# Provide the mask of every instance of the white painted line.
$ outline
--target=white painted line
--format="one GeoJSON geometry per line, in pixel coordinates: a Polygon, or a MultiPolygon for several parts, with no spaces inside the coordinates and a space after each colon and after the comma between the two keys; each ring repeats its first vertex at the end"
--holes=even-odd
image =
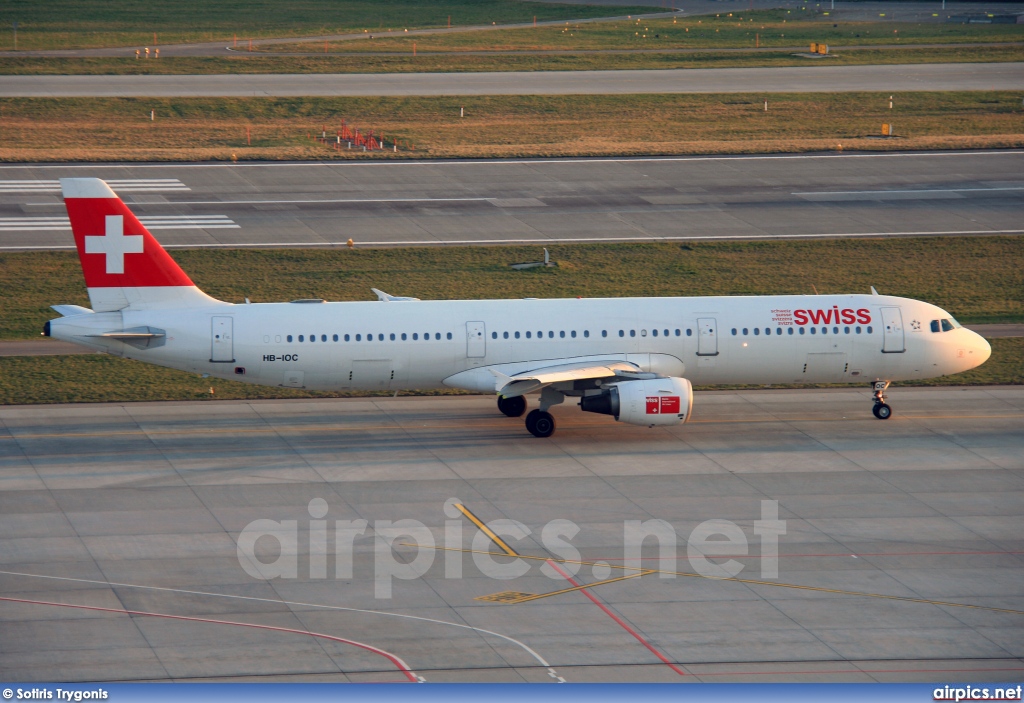
{"type": "MultiPolygon", "coordinates": [[[[192,191],[178,179],[166,178],[164,179],[109,179],[105,181],[116,191],[131,192],[192,191]]],[[[0,193],[27,193],[60,192],[60,185],[58,180],[0,180],[0,193]]]]}
{"type": "MultiPolygon", "coordinates": [[[[212,229],[241,228],[226,215],[207,215],[205,216],[145,216],[137,218],[147,229],[154,230],[179,229],[212,229]]],[[[32,216],[28,217],[0,217],[0,232],[9,231],[46,231],[71,230],[70,221],[66,216],[32,216]]]]}
{"type": "Polygon", "coordinates": [[[322,604],[221,593],[105,581],[0,570],[1,574],[51,580],[100,585],[110,588],[129,588],[215,598],[219,598],[284,605],[291,607],[310,608],[369,614],[423,622],[469,630],[499,638],[516,645],[526,652],[541,665],[553,673],[551,666],[540,654],[524,643],[510,636],[470,625],[402,613],[387,611],[380,611],[322,604]]]}
{"type": "Polygon", "coordinates": [[[572,158],[528,159],[379,161],[321,162],[225,163],[134,163],[126,162],[111,164],[0,165],[0,171],[24,169],[59,169],[63,170],[84,169],[95,170],[109,168],[123,169],[240,168],[294,168],[325,167],[329,168],[354,167],[498,165],[598,163],[647,163],[652,162],[782,160],[925,158],[943,158],[963,156],[1009,156],[1024,157],[1024,150],[1007,150],[1003,151],[980,151],[859,153],[861,154],[839,153],[826,154],[689,156],[669,157],[572,158]]]}
{"type": "Polygon", "coordinates": [[[883,190],[845,191],[830,191],[796,192],[791,193],[791,195],[801,196],[816,195],[827,195],[890,194],[950,193],[971,192],[1010,191],[1024,191],[1024,187],[996,187],[994,188],[960,188],[938,189],[924,189],[902,190],[897,189],[883,190]]]}
{"type": "MultiPolygon", "coordinates": [[[[431,203],[454,202],[489,201],[501,196],[489,197],[437,198],[390,198],[368,199],[315,199],[293,200],[249,200],[227,201],[171,201],[156,203],[132,203],[136,205],[144,205],[148,207],[156,205],[221,205],[228,204],[235,205],[258,204],[309,204],[326,203],[330,204],[347,203],[398,203],[411,202],[415,203],[422,202],[431,203]]],[[[45,203],[45,205],[53,205],[53,203],[45,203]]]]}
{"type": "MultiPolygon", "coordinates": [[[[1024,229],[1007,230],[935,231],[893,232],[754,235],[665,236],[558,238],[453,240],[362,241],[354,242],[357,247],[465,246],[522,244],[527,245],[587,243],[734,241],[866,238],[881,238],[921,236],[1016,235],[1024,234],[1024,229]]],[[[163,247],[169,249],[193,249],[296,248],[339,247],[348,246],[346,241],[303,242],[218,243],[214,244],[176,244],[162,243],[163,247]]],[[[69,245],[38,246],[27,245],[23,246],[0,246],[0,251],[7,250],[25,251],[75,249],[69,245]]]]}

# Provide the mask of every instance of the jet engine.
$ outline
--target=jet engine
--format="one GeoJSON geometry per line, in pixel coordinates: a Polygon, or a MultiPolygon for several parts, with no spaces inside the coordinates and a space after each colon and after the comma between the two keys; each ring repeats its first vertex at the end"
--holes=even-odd
{"type": "Polygon", "coordinates": [[[583,411],[615,416],[615,420],[637,425],[676,425],[687,421],[691,415],[693,400],[692,384],[686,379],[677,377],[623,381],[604,385],[601,391],[583,396],[579,404],[583,411]]]}

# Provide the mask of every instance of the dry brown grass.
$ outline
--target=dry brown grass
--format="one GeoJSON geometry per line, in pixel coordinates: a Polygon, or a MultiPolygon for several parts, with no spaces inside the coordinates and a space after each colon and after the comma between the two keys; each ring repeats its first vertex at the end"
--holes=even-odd
{"type": "Polygon", "coordinates": [[[843,149],[879,150],[971,148],[1010,148],[1024,146],[1024,112],[1015,93],[914,93],[900,96],[898,109],[890,113],[886,94],[812,94],[771,96],[768,113],[757,95],[526,96],[451,98],[271,99],[180,99],[2,100],[0,161],[222,160],[337,159],[358,158],[564,156],[639,154],[797,152],[843,149]],[[410,142],[416,149],[365,155],[360,151],[336,150],[308,140],[307,135],[325,125],[337,125],[344,115],[349,123],[410,142]],[[897,139],[874,139],[884,121],[896,124],[897,139]],[[252,145],[246,145],[246,126],[251,129],[252,145]],[[157,121],[147,119],[151,108],[156,110],[157,121]],[[464,104],[467,117],[457,117],[464,104]]]}

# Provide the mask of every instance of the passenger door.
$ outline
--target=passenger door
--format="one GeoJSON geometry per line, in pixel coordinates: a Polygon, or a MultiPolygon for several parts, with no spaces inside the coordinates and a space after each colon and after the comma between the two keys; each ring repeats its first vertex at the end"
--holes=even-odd
{"type": "Polygon", "coordinates": [[[481,321],[472,321],[466,323],[467,338],[467,358],[483,358],[486,354],[486,336],[485,323],[481,321]]]}
{"type": "Polygon", "coordinates": [[[211,326],[211,362],[234,362],[233,345],[233,318],[229,316],[213,316],[211,326]]]}
{"type": "Polygon", "coordinates": [[[881,309],[883,324],[883,331],[884,337],[882,353],[901,353],[905,351],[905,342],[901,311],[899,307],[882,307],[881,309]]]}

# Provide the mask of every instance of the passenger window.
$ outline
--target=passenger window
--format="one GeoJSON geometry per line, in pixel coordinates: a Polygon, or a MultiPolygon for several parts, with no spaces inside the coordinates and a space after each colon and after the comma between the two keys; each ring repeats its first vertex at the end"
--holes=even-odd
{"type": "Polygon", "coordinates": [[[402,341],[406,341],[407,339],[407,333],[401,333],[401,339],[402,341]]]}
{"type": "Polygon", "coordinates": [[[754,335],[760,335],[760,328],[754,328],[753,333],[754,331],[754,335]]]}
{"type": "Polygon", "coordinates": [[[560,338],[565,338],[565,332],[564,330],[559,333],[560,338]]]}
{"type": "Polygon", "coordinates": [[[607,337],[607,330],[602,330],[602,337],[607,337]]]}
{"type": "Polygon", "coordinates": [[[355,337],[355,341],[359,342],[360,341],[362,340],[361,335],[362,334],[356,334],[355,337]]]}
{"type": "Polygon", "coordinates": [[[821,331],[823,335],[827,335],[828,331],[828,329],[827,327],[823,327],[822,326],[821,331]]]}
{"type": "Polygon", "coordinates": [[[869,334],[871,334],[873,330],[874,329],[870,326],[869,325],[866,329],[866,333],[869,334]]]}
{"type": "Polygon", "coordinates": [[[492,332],[492,339],[497,339],[498,337],[496,330],[495,332],[492,332]]]}
{"type": "Polygon", "coordinates": [[[623,330],[619,330],[619,336],[624,338],[625,334],[623,330]]]}
{"type": "Polygon", "coordinates": [[[837,327],[833,327],[833,334],[838,334],[839,332],[839,328],[837,327]]]}
{"type": "Polygon", "coordinates": [[[322,334],[321,336],[321,340],[322,342],[326,342],[327,341],[327,337],[326,334],[322,334]]]}
{"type": "Polygon", "coordinates": [[[531,331],[527,331],[526,333],[526,337],[527,339],[531,339],[532,337],[532,333],[531,331]]]}
{"type": "Polygon", "coordinates": [[[345,342],[349,342],[350,340],[350,336],[349,334],[345,334],[344,336],[344,340],[345,342]]]}
{"type": "Polygon", "coordinates": [[[304,340],[304,335],[299,335],[298,337],[298,341],[301,342],[305,341],[304,340]]]}
{"type": "Polygon", "coordinates": [[[783,328],[779,327],[777,328],[776,329],[776,336],[778,336],[782,335],[782,329],[783,328]]]}
{"type": "Polygon", "coordinates": [[[801,327],[799,330],[799,334],[802,335],[806,334],[805,333],[805,328],[801,327]]]}
{"type": "Polygon", "coordinates": [[[658,331],[657,329],[653,329],[652,331],[652,335],[655,337],[659,336],[658,335],[658,331]]]}
{"type": "Polygon", "coordinates": [[[291,343],[293,340],[293,336],[291,335],[287,335],[286,340],[287,338],[287,342],[291,343]]]}
{"type": "Polygon", "coordinates": [[[504,339],[508,339],[509,338],[509,334],[506,330],[504,333],[503,331],[503,337],[504,339]]]}
{"type": "Polygon", "coordinates": [[[572,330],[570,334],[571,336],[571,338],[576,338],[577,334],[575,330],[572,330]]]}
{"type": "Polygon", "coordinates": [[[636,331],[634,330],[630,330],[630,335],[631,337],[635,337],[636,335],[636,331]]]}
{"type": "MultiPolygon", "coordinates": [[[[412,339],[415,341],[418,341],[418,333],[413,333],[412,335],[412,339]]],[[[358,338],[358,335],[357,336],[358,338]]]]}
{"type": "Polygon", "coordinates": [[[338,342],[339,341],[339,337],[338,334],[334,334],[333,336],[333,340],[334,342],[338,342]]]}
{"type": "MultiPolygon", "coordinates": [[[[663,332],[664,336],[667,337],[669,336],[669,330],[667,329],[666,328],[663,332]]],[[[677,335],[678,337],[678,334],[677,335]]]]}
{"type": "Polygon", "coordinates": [[[548,333],[548,337],[550,338],[554,338],[554,333],[553,331],[549,331],[548,333]]]}
{"type": "Polygon", "coordinates": [[[378,334],[378,341],[384,341],[384,336],[381,332],[381,334],[378,334]]]}
{"type": "Polygon", "coordinates": [[[950,321],[947,319],[941,319],[941,325],[943,332],[952,331],[954,328],[950,321]]]}
{"type": "Polygon", "coordinates": [[[394,333],[390,333],[389,338],[391,341],[395,341],[396,340],[396,336],[394,333]]]}
{"type": "Polygon", "coordinates": [[[452,333],[450,332],[448,332],[446,336],[447,339],[450,340],[452,339],[452,333]]]}
{"type": "Polygon", "coordinates": [[[811,335],[816,334],[816,328],[812,327],[810,329],[811,335]]]}
{"type": "Polygon", "coordinates": [[[749,334],[749,332],[748,328],[743,328],[742,330],[742,334],[745,336],[749,334]]]}
{"type": "Polygon", "coordinates": [[[520,332],[518,331],[517,330],[514,334],[515,339],[519,339],[520,337],[520,332]]]}
{"type": "Polygon", "coordinates": [[[791,337],[794,333],[793,328],[789,326],[788,331],[788,333],[791,337]]]}
{"type": "Polygon", "coordinates": [[[589,338],[589,332],[588,330],[584,330],[583,336],[586,338],[589,338]]]}
{"type": "MultiPolygon", "coordinates": [[[[690,337],[691,335],[692,337],[692,329],[688,328],[687,328],[686,332],[686,336],[690,337]]],[[[680,336],[680,330],[677,329],[675,332],[676,336],[680,336]]]]}
{"type": "Polygon", "coordinates": [[[857,334],[861,334],[861,328],[862,327],[858,326],[856,327],[855,328],[855,333],[857,334]]]}
{"type": "Polygon", "coordinates": [[[850,334],[850,328],[851,327],[848,326],[844,327],[844,334],[850,334]]]}

